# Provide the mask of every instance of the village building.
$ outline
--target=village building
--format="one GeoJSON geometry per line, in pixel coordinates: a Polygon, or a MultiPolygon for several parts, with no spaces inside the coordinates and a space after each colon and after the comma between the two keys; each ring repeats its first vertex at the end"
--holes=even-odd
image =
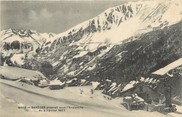
{"type": "Polygon", "coordinates": [[[51,81],[50,81],[49,85],[49,89],[54,90],[63,89],[65,84],[66,83],[59,81],[61,80],[56,79],[51,81]]]}
{"type": "Polygon", "coordinates": [[[174,87],[180,87],[182,79],[181,74],[182,58],[179,59],[164,67],[152,73],[151,75],[145,76],[147,78],[142,77],[136,81],[132,83],[131,82],[125,86],[121,92],[121,96],[125,97],[130,96],[131,96],[134,94],[136,94],[143,99],[147,103],[146,106],[145,110],[150,111],[158,111],[162,112],[167,111],[164,109],[168,108],[168,111],[175,111],[175,106],[172,105],[172,96],[182,94],[181,89],[178,88],[178,89],[174,87]]]}

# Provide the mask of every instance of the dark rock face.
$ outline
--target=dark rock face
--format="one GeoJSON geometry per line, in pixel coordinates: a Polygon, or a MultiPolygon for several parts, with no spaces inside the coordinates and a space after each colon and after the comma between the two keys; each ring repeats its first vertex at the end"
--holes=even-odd
{"type": "Polygon", "coordinates": [[[114,46],[112,49],[98,60],[97,61],[97,66],[94,70],[90,71],[85,71],[79,75],[81,76],[79,77],[86,77],[87,74],[90,78],[101,79],[106,79],[108,78],[114,81],[121,82],[127,82],[135,79],[143,75],[148,75],[158,69],[165,66],[170,63],[179,58],[182,57],[182,30],[181,25],[182,27],[182,22],[179,23],[172,26],[161,29],[145,34],[141,35],[137,40],[133,41],[123,44],[114,46]],[[117,59],[119,53],[121,55],[121,59],[117,59]]]}

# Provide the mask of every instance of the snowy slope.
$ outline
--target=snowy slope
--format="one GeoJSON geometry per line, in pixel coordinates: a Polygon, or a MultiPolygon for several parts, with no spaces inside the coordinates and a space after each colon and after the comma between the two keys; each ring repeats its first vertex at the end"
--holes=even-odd
{"type": "Polygon", "coordinates": [[[29,30],[13,29],[5,29],[7,30],[2,30],[0,33],[1,34],[0,43],[0,49],[1,53],[0,54],[2,57],[3,58],[5,58],[5,63],[7,59],[9,57],[13,64],[20,66],[22,66],[25,62],[25,58],[28,60],[33,58],[35,56],[40,54],[41,53],[47,53],[50,46],[52,42],[56,37],[56,34],[52,33],[39,33],[33,30],[29,30]]]}
{"type": "Polygon", "coordinates": [[[37,79],[46,79],[46,78],[43,74],[38,71],[36,71],[25,69],[15,67],[7,66],[0,66],[0,75],[4,76],[5,78],[13,80],[21,78],[22,78],[26,77],[24,78],[37,79]]]}
{"type": "MultiPolygon", "coordinates": [[[[45,48],[40,52],[47,53],[51,48],[51,54],[61,50],[62,49],[62,45],[66,46],[66,51],[68,46],[71,47],[75,47],[77,53],[71,57],[77,58],[86,54],[91,51],[92,52],[96,50],[100,47],[106,46],[103,52],[100,53],[100,57],[107,52],[115,45],[123,42],[127,42],[129,37],[133,37],[132,40],[136,39],[135,37],[143,33],[158,29],[161,29],[167,26],[169,26],[178,22],[182,19],[181,11],[182,7],[180,0],[163,0],[157,1],[148,1],[130,2],[108,9],[94,18],[77,25],[69,30],[60,34],[56,35],[52,33],[39,33],[35,31],[31,30],[22,30],[10,29],[1,31],[1,46],[0,44],[1,50],[7,56],[11,53],[15,53],[15,52],[4,51],[3,47],[6,42],[10,44],[17,39],[22,45],[27,45],[28,48],[21,50],[23,53],[31,51],[35,51],[39,48],[45,48]]],[[[59,57],[67,59],[69,57],[65,57],[70,53],[59,52],[59,57]]],[[[16,53],[20,53],[20,50],[16,52],[16,53]]]]}
{"type": "Polygon", "coordinates": [[[91,51],[92,50],[96,49],[102,43],[106,43],[117,44],[122,41],[132,36],[134,36],[141,33],[145,33],[153,30],[159,28],[164,28],[165,26],[169,26],[178,22],[182,19],[182,13],[181,15],[182,10],[182,6],[180,1],[174,0],[163,0],[159,1],[151,1],[131,2],[125,3],[125,4],[114,7],[107,10],[102,13],[94,18],[84,22],[78,25],[63,33],[59,34],[59,39],[57,39],[55,43],[63,43],[68,41],[71,42],[75,42],[75,44],[86,43],[87,43],[87,49],[91,51]],[[93,45],[89,44],[91,43],[96,43],[93,45]]]}
{"type": "MultiPolygon", "coordinates": [[[[58,74],[60,73],[62,77],[67,74],[74,77],[78,75],[84,71],[89,71],[97,68],[96,62],[103,57],[107,52],[110,56],[112,53],[109,53],[115,46],[128,43],[133,41],[138,40],[145,34],[156,31],[161,30],[165,30],[169,27],[181,21],[182,17],[182,5],[180,0],[161,0],[159,1],[148,1],[130,2],[108,9],[94,18],[84,22],[78,25],[63,33],[59,34],[57,39],[52,42],[50,54],[53,58],[52,62],[55,63],[58,69],[58,74]]],[[[112,55],[113,56],[117,56],[117,60],[118,62],[123,58],[126,53],[129,53],[127,49],[125,52],[116,53],[119,55],[112,55]]],[[[106,69],[111,66],[102,66],[106,69]]],[[[139,50],[143,46],[136,48],[139,50]]]]}
{"type": "Polygon", "coordinates": [[[56,35],[57,34],[51,33],[39,33],[33,30],[29,30],[13,29],[6,29],[1,31],[0,46],[1,52],[8,56],[8,54],[13,53],[11,54],[18,53],[26,53],[31,51],[36,52],[36,49],[39,48],[47,46],[50,46],[51,43],[54,39],[56,35]],[[13,42],[16,42],[17,40],[18,45],[15,47],[13,47],[13,42]]]}
{"type": "MultiPolygon", "coordinates": [[[[106,59],[106,57],[116,57],[116,61],[111,60],[109,64],[112,64],[116,62],[120,63],[123,58],[128,58],[124,55],[127,55],[133,54],[143,48],[143,52],[145,52],[145,49],[151,45],[157,40],[154,39],[147,40],[150,44],[147,47],[145,44],[142,46],[134,46],[136,49],[127,50],[118,52],[112,53],[112,51],[116,46],[120,46],[131,42],[135,42],[136,40],[140,40],[143,35],[147,35],[159,30],[165,30],[181,21],[182,17],[182,3],[178,0],[155,0],[153,1],[147,1],[129,2],[106,10],[102,13],[95,17],[89,20],[79,24],[65,32],[56,35],[52,33],[45,33],[41,34],[31,30],[12,30],[12,29],[1,31],[1,47],[9,47],[14,40],[18,40],[21,44],[24,49],[8,49],[8,51],[2,48],[3,56],[9,56],[13,53],[19,54],[22,53],[29,53],[30,58],[37,54],[40,54],[39,59],[41,59],[50,61],[51,63],[57,71],[57,74],[60,74],[60,77],[67,75],[67,76],[74,77],[80,74],[85,71],[92,71],[98,68],[102,64],[96,64],[102,59],[106,59]]],[[[102,73],[103,71],[107,71],[108,68],[115,69],[109,65],[107,66],[102,66],[103,69],[97,69],[100,70],[93,75],[102,73]]],[[[136,55],[133,59],[137,58],[138,55],[136,55]]]]}
{"type": "MultiPolygon", "coordinates": [[[[67,117],[86,117],[84,116],[91,117],[98,117],[102,116],[107,117],[122,117],[120,116],[129,117],[136,117],[141,116],[139,117],[144,117],[148,114],[148,117],[168,117],[168,115],[166,115],[156,112],[147,112],[142,110],[136,111],[128,111],[118,103],[121,103],[121,99],[107,100],[102,97],[103,95],[99,92],[95,92],[92,96],[92,98],[90,98],[91,94],[86,96],[85,91],[89,89],[89,87],[79,87],[66,88],[61,90],[53,91],[51,90],[38,88],[33,86],[17,82],[7,81],[0,80],[1,96],[0,94],[1,104],[5,105],[3,109],[0,110],[1,114],[5,116],[9,116],[16,115],[20,117],[27,116],[40,116],[49,117],[51,116],[58,117],[62,116],[67,117]],[[63,108],[66,107],[65,111],[61,112],[38,112],[38,109],[34,108],[34,109],[29,108],[25,109],[17,109],[18,107],[23,106],[34,106],[34,107],[42,105],[40,106],[50,107],[54,107],[58,106],[63,108]],[[81,88],[84,90],[84,93],[80,95],[79,90],[81,88]],[[70,107],[77,107],[77,109],[74,109],[70,107]],[[8,110],[13,113],[7,113],[8,110]],[[78,108],[78,107],[82,107],[83,108],[78,108]]],[[[171,113],[172,117],[176,117],[177,113],[171,113]]],[[[48,109],[51,110],[55,110],[53,109],[48,109]]],[[[178,111],[181,112],[181,110],[178,111]]],[[[179,109],[181,108],[180,106],[179,109]]]]}

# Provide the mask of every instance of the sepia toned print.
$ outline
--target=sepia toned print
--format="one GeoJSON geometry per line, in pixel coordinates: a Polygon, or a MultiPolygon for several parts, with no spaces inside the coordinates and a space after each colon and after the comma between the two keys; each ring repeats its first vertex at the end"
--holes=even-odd
{"type": "Polygon", "coordinates": [[[1,8],[0,55],[0,116],[5,117],[102,117],[182,117],[182,0],[120,0],[114,1],[104,0],[94,1],[96,0],[84,1],[30,1],[0,1],[1,8]]]}

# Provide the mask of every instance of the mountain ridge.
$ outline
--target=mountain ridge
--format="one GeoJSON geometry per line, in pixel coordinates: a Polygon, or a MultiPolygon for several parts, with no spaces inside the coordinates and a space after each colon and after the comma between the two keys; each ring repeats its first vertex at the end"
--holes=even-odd
{"type": "MultiPolygon", "coordinates": [[[[12,32],[14,37],[10,38],[2,37],[1,40],[1,48],[7,47],[12,49],[6,50],[2,49],[6,57],[11,55],[9,54],[18,54],[23,53],[28,54],[30,61],[34,57],[40,61],[44,61],[45,60],[50,62],[56,70],[59,77],[74,77],[78,76],[83,72],[88,71],[92,71],[101,64],[104,66],[101,67],[108,69],[108,71],[112,71],[114,68],[101,62],[102,60],[109,59],[113,62],[113,59],[107,58],[108,54],[111,58],[116,59],[117,64],[112,64],[118,67],[118,65],[123,66],[127,66],[121,63],[122,59],[131,59],[126,54],[129,50],[129,55],[132,56],[138,49],[142,48],[138,44],[132,48],[132,46],[127,50],[119,52],[110,52],[119,46],[119,47],[123,44],[127,45],[127,43],[138,43],[138,42],[145,43],[146,40],[140,41],[143,37],[148,37],[145,35],[153,35],[153,32],[161,32],[161,30],[165,30],[181,21],[182,17],[181,10],[182,6],[179,0],[166,0],[161,1],[147,1],[131,2],[120,5],[106,10],[102,13],[95,17],[91,19],[79,24],[72,28],[62,33],[54,35],[55,34],[46,34],[46,33],[42,35],[36,32],[29,30],[10,30],[10,36],[12,32]],[[18,50],[19,46],[15,46],[18,42],[12,44],[13,40],[17,40],[24,43],[27,41],[31,43],[24,45],[26,46],[21,46],[29,50],[23,51],[18,50]],[[170,17],[172,12],[173,18],[170,17]],[[2,45],[7,42],[8,44],[2,45]]],[[[94,76],[102,71],[99,66],[99,70],[94,76]]],[[[120,73],[119,71],[115,70],[119,75],[116,76],[119,77],[120,73]]],[[[153,39],[157,41],[159,39],[153,39]]],[[[86,77],[88,76],[82,75],[80,75],[86,77]]],[[[133,58],[137,58],[138,54],[137,56],[133,58]]],[[[140,57],[143,55],[142,53],[140,57]]]]}

